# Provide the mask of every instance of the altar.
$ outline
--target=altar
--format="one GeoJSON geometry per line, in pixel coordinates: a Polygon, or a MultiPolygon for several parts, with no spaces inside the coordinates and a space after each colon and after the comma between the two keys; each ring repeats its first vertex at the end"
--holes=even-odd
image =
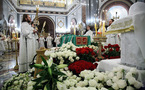
{"type": "Polygon", "coordinates": [[[66,35],[65,35],[60,38],[60,44],[57,46],[61,47],[64,43],[65,44],[69,42],[73,42],[72,43],[77,46],[87,45],[91,45],[91,40],[90,36],[77,35],[73,35],[70,34],[66,35]]]}

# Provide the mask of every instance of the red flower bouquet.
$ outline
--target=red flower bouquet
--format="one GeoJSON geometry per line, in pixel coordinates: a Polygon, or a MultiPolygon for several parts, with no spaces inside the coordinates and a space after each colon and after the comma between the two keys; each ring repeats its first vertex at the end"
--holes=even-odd
{"type": "Polygon", "coordinates": [[[107,59],[111,59],[120,58],[120,54],[121,50],[120,52],[120,46],[117,44],[113,44],[115,45],[108,44],[108,46],[104,46],[104,48],[102,48],[101,52],[102,50],[102,56],[107,59]]]}
{"type": "Polygon", "coordinates": [[[98,64],[97,63],[93,64],[93,63],[82,60],[78,60],[80,61],[77,61],[73,63],[72,63],[68,66],[69,70],[73,72],[73,73],[77,75],[81,73],[80,72],[86,69],[87,70],[94,70],[97,66],[98,64]]]}
{"type": "Polygon", "coordinates": [[[95,62],[95,58],[94,58],[96,54],[92,48],[84,47],[86,48],[76,48],[76,52],[77,54],[80,58],[80,60],[84,60],[89,62],[93,62],[91,63],[95,62]]]}

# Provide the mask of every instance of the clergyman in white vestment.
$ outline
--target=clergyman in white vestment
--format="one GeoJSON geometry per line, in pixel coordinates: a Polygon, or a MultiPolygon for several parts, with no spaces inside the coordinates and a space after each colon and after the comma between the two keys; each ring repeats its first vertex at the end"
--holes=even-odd
{"type": "Polygon", "coordinates": [[[47,48],[52,48],[53,47],[52,42],[53,38],[49,35],[51,34],[49,32],[48,35],[46,39],[47,43],[47,48]]]}
{"type": "Polygon", "coordinates": [[[45,47],[44,44],[44,42],[45,40],[43,35],[40,35],[39,42],[39,46],[41,47],[45,47]]]}
{"type": "Polygon", "coordinates": [[[91,40],[92,43],[93,41],[93,33],[90,29],[90,26],[87,26],[87,30],[89,31],[85,32],[87,33],[83,35],[86,36],[90,36],[91,40]]]}
{"type": "Polygon", "coordinates": [[[60,39],[59,35],[57,35],[54,41],[56,44],[56,48],[60,43],[60,39]]]}
{"type": "Polygon", "coordinates": [[[34,35],[33,35],[35,32],[34,28],[32,28],[30,24],[29,24],[31,20],[30,16],[26,14],[25,15],[24,13],[23,18],[21,26],[21,30],[20,43],[19,59],[19,72],[24,72],[28,70],[29,68],[29,66],[32,62],[32,60],[35,54],[34,51],[35,53],[34,49],[35,51],[34,35]]]}

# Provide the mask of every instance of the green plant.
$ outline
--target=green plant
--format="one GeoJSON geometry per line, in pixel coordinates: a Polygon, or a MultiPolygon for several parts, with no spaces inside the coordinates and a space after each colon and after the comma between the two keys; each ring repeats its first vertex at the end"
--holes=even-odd
{"type": "Polygon", "coordinates": [[[37,83],[33,86],[35,90],[39,89],[50,90],[56,90],[56,86],[58,81],[61,82],[64,80],[66,79],[66,75],[59,70],[60,69],[68,66],[65,64],[58,65],[54,64],[52,59],[49,59],[48,63],[41,55],[42,60],[44,63],[44,65],[40,64],[35,64],[30,66],[39,69],[43,70],[36,75],[40,74],[39,75],[41,76],[33,80],[33,81],[37,83]],[[62,81],[59,80],[60,77],[64,78],[62,80],[62,81]]]}

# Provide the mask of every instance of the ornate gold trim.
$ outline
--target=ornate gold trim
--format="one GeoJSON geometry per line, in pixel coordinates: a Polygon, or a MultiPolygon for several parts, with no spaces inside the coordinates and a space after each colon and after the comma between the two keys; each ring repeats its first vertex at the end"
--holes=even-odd
{"type": "Polygon", "coordinates": [[[106,32],[105,35],[110,34],[125,33],[126,32],[133,31],[134,30],[134,26],[130,26],[129,28],[117,30],[109,31],[106,32]]]}

